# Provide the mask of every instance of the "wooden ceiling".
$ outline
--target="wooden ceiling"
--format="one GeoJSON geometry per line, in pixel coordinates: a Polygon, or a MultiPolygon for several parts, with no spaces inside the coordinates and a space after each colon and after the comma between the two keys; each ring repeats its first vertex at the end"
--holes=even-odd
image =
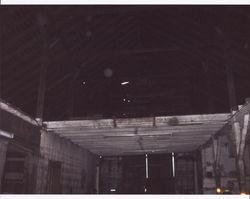
{"type": "Polygon", "coordinates": [[[0,6],[1,20],[0,37],[1,97],[12,104],[35,117],[40,68],[41,67],[43,39],[37,23],[37,13],[42,13],[47,16],[47,32],[49,63],[46,80],[46,91],[44,113],[44,120],[67,120],[73,117],[92,118],[100,114],[102,118],[141,117],[172,115],[220,113],[229,112],[228,94],[225,68],[225,59],[232,65],[235,79],[237,104],[242,104],[245,98],[249,96],[250,84],[250,25],[250,6],[0,6]],[[104,78],[103,71],[107,68],[111,68],[113,72],[112,78],[104,78]],[[131,81],[129,85],[122,87],[121,81],[131,81]],[[74,103],[73,114],[69,114],[72,100],[74,103]],[[131,103],[123,102],[124,98],[129,99],[131,103]]]}
{"type": "Polygon", "coordinates": [[[69,139],[74,143],[98,155],[106,156],[119,155],[126,155],[152,153],[188,152],[196,149],[207,142],[211,137],[213,135],[223,128],[229,118],[230,114],[207,114],[205,115],[191,115],[179,116],[157,117],[123,119],[80,120],[74,121],[54,121],[44,122],[49,132],[55,133],[64,138],[69,139]]]}

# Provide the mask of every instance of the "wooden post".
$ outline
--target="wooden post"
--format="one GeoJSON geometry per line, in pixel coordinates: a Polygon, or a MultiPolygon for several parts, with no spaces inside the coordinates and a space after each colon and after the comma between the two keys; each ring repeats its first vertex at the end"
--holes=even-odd
{"type": "Polygon", "coordinates": [[[226,59],[226,69],[227,79],[227,83],[229,99],[229,105],[231,110],[237,110],[236,95],[234,79],[233,70],[231,65],[228,60],[228,57],[224,58],[226,59]]]}
{"type": "Polygon", "coordinates": [[[239,188],[242,193],[245,193],[246,189],[245,175],[244,158],[244,154],[246,142],[246,140],[248,128],[250,117],[250,112],[249,114],[250,108],[250,104],[248,99],[246,99],[246,105],[243,106],[238,112],[234,111],[232,113],[233,116],[231,120],[232,124],[232,130],[234,135],[235,141],[235,150],[236,156],[235,160],[236,166],[238,173],[238,178],[239,188]]]}
{"type": "Polygon", "coordinates": [[[198,178],[198,170],[196,157],[195,156],[194,163],[194,180],[195,190],[195,194],[198,194],[199,193],[198,178]]]}
{"type": "Polygon", "coordinates": [[[202,65],[203,67],[206,84],[205,84],[207,92],[206,95],[207,93],[207,103],[209,104],[207,104],[209,109],[209,113],[214,113],[214,101],[211,85],[211,77],[209,69],[209,67],[208,67],[206,62],[203,62],[202,65]]]}
{"type": "Polygon", "coordinates": [[[70,81],[69,84],[69,89],[68,93],[69,97],[69,101],[68,116],[69,119],[74,116],[75,99],[75,87],[77,87],[80,85],[76,85],[77,81],[78,78],[81,73],[83,67],[84,69],[85,64],[81,64],[80,66],[76,67],[71,75],[70,81]]]}
{"type": "Polygon", "coordinates": [[[42,124],[44,109],[45,94],[46,88],[46,76],[48,64],[48,50],[47,35],[46,31],[47,19],[45,15],[40,13],[38,15],[38,24],[39,26],[42,39],[42,61],[40,71],[40,79],[38,91],[37,105],[36,112],[36,118],[40,125],[41,124],[42,124]]]}
{"type": "MultiPolygon", "coordinates": [[[[230,49],[228,35],[219,27],[217,27],[215,28],[218,34],[221,38],[222,42],[222,47],[224,55],[224,59],[226,71],[227,84],[228,90],[229,101],[229,105],[231,110],[237,110],[237,104],[235,86],[233,71],[233,68],[231,62],[231,58],[229,55],[230,49]]],[[[228,23],[228,18],[230,15],[229,11],[226,8],[224,11],[224,16],[222,19],[222,20],[226,25],[230,25],[228,23]]]]}
{"type": "Polygon", "coordinates": [[[219,137],[216,141],[213,137],[213,152],[214,162],[213,166],[215,178],[216,188],[220,188],[221,186],[220,172],[219,163],[219,155],[220,141],[219,137]]]}
{"type": "Polygon", "coordinates": [[[100,167],[101,166],[97,165],[96,170],[96,188],[95,186],[96,190],[96,193],[99,194],[99,188],[100,174],[100,167]]]}
{"type": "Polygon", "coordinates": [[[235,121],[233,125],[234,125],[234,127],[233,129],[235,134],[236,146],[236,166],[238,170],[238,178],[240,191],[245,193],[246,189],[245,175],[244,158],[244,154],[246,139],[247,131],[249,120],[249,114],[245,114],[244,117],[244,119],[242,128],[241,130],[240,123],[237,121],[235,121]]]}

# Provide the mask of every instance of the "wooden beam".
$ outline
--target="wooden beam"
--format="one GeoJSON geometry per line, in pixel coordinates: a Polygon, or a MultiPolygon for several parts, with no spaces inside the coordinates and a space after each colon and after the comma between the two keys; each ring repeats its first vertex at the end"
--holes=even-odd
{"type": "Polygon", "coordinates": [[[81,69],[85,66],[83,65],[78,66],[80,67],[75,67],[75,68],[71,76],[71,78],[69,84],[69,90],[68,95],[69,99],[68,116],[70,118],[74,117],[75,98],[75,91],[76,81],[81,72],[81,69]]]}
{"type": "Polygon", "coordinates": [[[199,146],[194,146],[194,145],[190,147],[186,146],[184,147],[186,148],[177,148],[173,147],[156,149],[155,148],[151,149],[147,149],[141,150],[142,149],[132,150],[125,150],[127,151],[116,149],[103,149],[105,148],[97,149],[90,149],[91,152],[95,154],[104,155],[130,155],[150,153],[159,153],[180,152],[185,152],[194,151],[199,146]]]}
{"type": "Polygon", "coordinates": [[[211,86],[211,76],[209,68],[211,67],[208,67],[208,63],[207,62],[203,62],[202,64],[205,78],[205,83],[206,89],[204,90],[208,91],[206,93],[209,113],[213,113],[214,111],[214,97],[211,86]]]}
{"type": "Polygon", "coordinates": [[[12,138],[10,139],[14,138],[14,134],[12,133],[10,133],[0,129],[0,138],[2,136],[6,138],[12,138]]]}
{"type": "Polygon", "coordinates": [[[47,18],[44,13],[39,13],[37,17],[39,27],[42,40],[42,56],[40,72],[40,77],[38,91],[37,103],[36,112],[36,118],[40,125],[41,124],[42,124],[43,119],[44,107],[45,96],[46,86],[46,76],[48,64],[48,50],[49,52],[47,37],[46,24],[47,26],[47,18]]]}
{"type": "Polygon", "coordinates": [[[240,159],[243,159],[245,146],[246,142],[246,138],[249,124],[249,114],[246,114],[244,117],[244,122],[242,131],[240,140],[239,155],[240,159]]]}
{"type": "MultiPolygon", "coordinates": [[[[188,139],[192,140],[199,139],[209,139],[212,135],[213,134],[201,135],[197,135],[188,134],[184,135],[180,135],[176,136],[166,135],[148,136],[139,136],[142,137],[143,141],[147,141],[158,140],[158,141],[173,140],[178,139],[183,140],[188,139]]],[[[123,140],[135,140],[138,136],[117,136],[106,136],[108,137],[102,136],[93,136],[89,135],[91,136],[82,136],[74,137],[62,136],[64,137],[72,140],[73,141],[95,141],[101,141],[112,140],[116,141],[123,140]]]]}
{"type": "Polygon", "coordinates": [[[35,120],[31,117],[17,109],[13,107],[9,104],[6,104],[8,103],[2,101],[2,99],[0,99],[0,109],[4,111],[8,112],[15,116],[20,118],[25,121],[33,125],[38,126],[38,124],[36,120],[35,120]]]}
{"type": "MultiPolygon", "coordinates": [[[[176,118],[177,122],[178,122],[177,125],[181,125],[204,124],[208,123],[215,124],[226,123],[231,114],[229,113],[225,113],[223,114],[209,114],[199,115],[177,116],[167,116],[155,117],[155,120],[153,117],[143,118],[120,119],[116,119],[116,124],[117,128],[122,127],[153,127],[155,121],[155,126],[169,126],[169,120],[176,118]]],[[[48,127],[46,128],[50,130],[53,129],[64,128],[79,127],[102,128],[114,128],[114,123],[113,119],[102,119],[98,120],[86,120],[64,121],[48,121],[43,123],[48,127]]]]}
{"type": "MultiPolygon", "coordinates": [[[[223,50],[225,67],[226,72],[227,84],[228,89],[229,105],[231,110],[237,110],[237,103],[236,96],[235,83],[233,69],[233,65],[232,67],[231,60],[232,58],[229,56],[230,50],[228,42],[229,42],[228,36],[221,28],[217,27],[216,28],[217,32],[221,38],[223,46],[222,45],[223,50]]],[[[228,19],[224,19],[222,20],[227,20],[228,19]]],[[[227,23],[226,21],[224,22],[227,23]]]]}
{"type": "MultiPolygon", "coordinates": [[[[180,128],[182,127],[174,128],[162,128],[164,127],[153,129],[138,129],[138,135],[143,136],[153,136],[170,135],[174,136],[183,135],[195,135],[199,134],[204,135],[210,135],[214,134],[222,128],[221,126],[213,127],[208,127],[204,126],[203,128],[199,127],[200,128],[180,128]]],[[[70,137],[99,136],[107,136],[120,137],[118,136],[127,137],[131,137],[135,136],[134,131],[134,129],[113,129],[109,131],[105,130],[91,130],[85,131],[81,130],[81,131],[72,130],[68,131],[63,130],[57,131],[53,131],[53,132],[66,137],[70,137]]]]}

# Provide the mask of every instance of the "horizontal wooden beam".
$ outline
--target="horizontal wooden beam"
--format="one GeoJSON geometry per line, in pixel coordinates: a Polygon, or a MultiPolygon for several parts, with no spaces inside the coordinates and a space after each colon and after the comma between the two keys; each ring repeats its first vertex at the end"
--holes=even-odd
{"type": "Polygon", "coordinates": [[[4,103],[0,98],[0,109],[10,113],[15,116],[22,119],[23,120],[33,125],[38,126],[39,126],[38,122],[34,119],[21,111],[15,108],[9,104],[8,105],[5,101],[4,103]]]}
{"type": "Polygon", "coordinates": [[[200,133],[207,132],[215,132],[222,128],[225,124],[213,125],[209,124],[209,125],[205,124],[204,125],[200,125],[180,126],[174,126],[160,127],[140,128],[118,128],[106,130],[102,129],[78,129],[70,130],[66,129],[54,130],[55,133],[65,135],[73,135],[71,136],[78,135],[83,135],[81,136],[88,135],[94,135],[92,136],[99,135],[123,135],[127,134],[132,136],[134,134],[142,135],[171,134],[175,133],[192,132],[202,132],[200,133]]]}
{"type": "Polygon", "coordinates": [[[144,127],[163,126],[170,126],[171,121],[175,120],[176,125],[192,125],[199,124],[201,125],[206,123],[217,124],[215,123],[220,124],[226,122],[227,122],[227,120],[230,116],[230,114],[227,113],[223,114],[215,114],[199,115],[177,116],[152,117],[144,118],[117,119],[109,119],[91,120],[87,120],[65,121],[54,121],[44,122],[44,123],[47,127],[48,130],[59,129],[64,129],[76,127],[83,128],[97,128],[99,129],[104,128],[135,127],[144,127]],[[113,125],[116,123],[116,126],[113,125]]]}
{"type": "Polygon", "coordinates": [[[10,133],[0,129],[0,138],[2,136],[6,138],[12,138],[10,139],[14,138],[14,134],[12,133],[10,133]]]}
{"type": "Polygon", "coordinates": [[[186,147],[182,149],[180,148],[175,148],[157,149],[148,149],[140,150],[142,149],[134,150],[125,150],[127,151],[115,149],[109,150],[101,149],[103,150],[98,149],[94,149],[90,150],[92,152],[99,155],[105,156],[109,156],[126,155],[132,155],[150,153],[165,153],[176,152],[174,153],[183,152],[187,152],[195,150],[199,146],[194,146],[194,145],[191,147],[186,147]]]}

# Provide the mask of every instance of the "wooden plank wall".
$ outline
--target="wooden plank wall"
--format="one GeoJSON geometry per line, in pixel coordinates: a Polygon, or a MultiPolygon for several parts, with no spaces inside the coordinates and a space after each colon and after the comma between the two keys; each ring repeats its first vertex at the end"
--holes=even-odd
{"type": "MultiPolygon", "coordinates": [[[[26,183],[27,187],[24,188],[25,192],[29,193],[33,193],[33,187],[35,167],[36,162],[34,160],[36,156],[38,156],[40,141],[40,127],[36,123],[36,121],[24,113],[15,108],[8,104],[0,100],[0,112],[1,120],[0,129],[14,135],[13,139],[8,139],[8,148],[5,140],[4,144],[1,144],[0,154],[1,153],[0,169],[3,169],[5,166],[5,159],[3,159],[9,150],[10,145],[17,148],[17,151],[25,151],[26,155],[27,155],[27,159],[25,159],[25,169],[27,172],[27,176],[26,183]]],[[[4,179],[0,175],[1,181],[4,179]]],[[[0,186],[2,188],[1,183],[0,186]]]]}
{"type": "MultiPolygon", "coordinates": [[[[235,163],[236,162],[235,157],[230,156],[230,143],[229,145],[230,140],[227,134],[221,137],[221,144],[217,147],[219,147],[219,160],[218,164],[220,169],[221,181],[221,188],[225,190],[225,189],[229,189],[230,184],[233,185],[233,193],[238,194],[239,194],[239,190],[237,178],[237,171],[235,163]]],[[[201,150],[203,151],[202,152],[203,177],[203,190],[204,194],[214,194],[216,193],[216,189],[215,174],[213,168],[214,158],[213,153],[213,146],[212,144],[201,150]]]]}
{"type": "Polygon", "coordinates": [[[195,178],[194,173],[195,175],[194,167],[195,159],[194,154],[190,153],[177,153],[179,154],[175,154],[175,190],[177,194],[195,194],[195,178]]]}
{"type": "Polygon", "coordinates": [[[38,151],[39,147],[40,139],[40,127],[32,124],[13,114],[4,110],[0,109],[1,120],[1,124],[0,129],[1,129],[7,132],[12,133],[14,134],[14,138],[13,141],[26,147],[32,150],[33,151],[38,151]]]}
{"type": "Polygon", "coordinates": [[[6,140],[0,138],[0,192],[1,194],[2,180],[3,174],[5,162],[7,149],[7,144],[8,144],[6,140]]]}
{"type": "Polygon", "coordinates": [[[46,186],[48,182],[47,180],[48,172],[48,162],[52,160],[53,161],[58,161],[62,163],[61,170],[61,193],[93,193],[95,188],[95,176],[97,161],[97,157],[86,150],[72,143],[72,142],[53,133],[43,131],[41,137],[41,146],[40,148],[41,152],[41,156],[38,161],[37,178],[36,190],[34,191],[37,193],[46,193],[47,191],[46,186]]]}

